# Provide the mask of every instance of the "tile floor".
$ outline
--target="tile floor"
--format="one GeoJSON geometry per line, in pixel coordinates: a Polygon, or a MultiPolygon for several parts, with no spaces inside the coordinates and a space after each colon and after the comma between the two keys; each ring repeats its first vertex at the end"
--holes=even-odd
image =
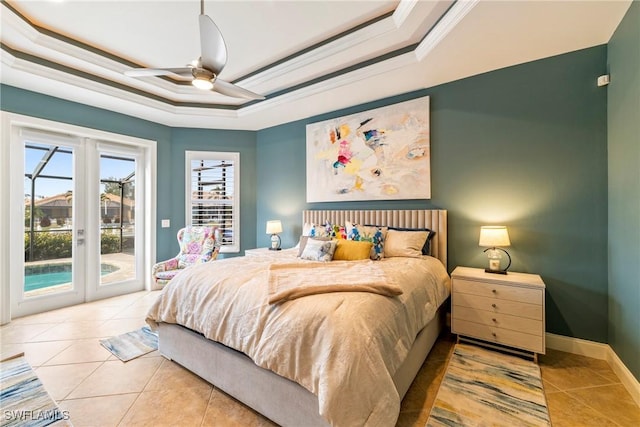
{"type": "MultiPolygon", "coordinates": [[[[47,389],[62,409],[70,412],[71,421],[75,427],[142,426],[274,426],[272,423],[185,369],[154,352],[124,364],[98,344],[98,339],[128,332],[144,325],[144,318],[148,307],[157,296],[157,292],[140,292],[132,294],[17,319],[0,328],[0,359],[23,351],[47,389]]],[[[553,426],[640,426],[640,410],[605,361],[549,350],[547,355],[540,357],[540,365],[553,426]]],[[[450,334],[443,334],[430,354],[404,400],[398,426],[424,426],[455,340],[450,334]]]]}

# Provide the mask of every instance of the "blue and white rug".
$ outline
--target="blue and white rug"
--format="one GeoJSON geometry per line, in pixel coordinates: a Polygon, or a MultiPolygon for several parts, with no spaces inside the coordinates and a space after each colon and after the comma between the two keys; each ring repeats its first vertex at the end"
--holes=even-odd
{"type": "Polygon", "coordinates": [[[551,425],[542,383],[539,366],[532,361],[467,344],[456,344],[436,397],[427,425],[428,427],[449,426],[534,426],[539,427],[551,425]]]}
{"type": "Polygon", "coordinates": [[[100,344],[125,363],[126,362],[133,359],[158,349],[158,338],[157,333],[152,331],[147,325],[137,330],[107,339],[100,340],[100,344]]]}
{"type": "Polygon", "coordinates": [[[0,426],[5,427],[27,426],[31,427],[60,426],[71,426],[68,412],[60,410],[55,402],[50,396],[22,353],[0,362],[0,426]]]}

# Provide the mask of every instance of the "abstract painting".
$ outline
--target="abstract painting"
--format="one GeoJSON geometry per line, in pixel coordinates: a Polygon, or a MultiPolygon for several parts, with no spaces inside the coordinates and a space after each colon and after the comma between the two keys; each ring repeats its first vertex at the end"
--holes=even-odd
{"type": "Polygon", "coordinates": [[[307,202],[330,202],[341,201],[430,199],[430,151],[429,96],[417,99],[307,125],[306,129],[307,157],[307,202]]]}

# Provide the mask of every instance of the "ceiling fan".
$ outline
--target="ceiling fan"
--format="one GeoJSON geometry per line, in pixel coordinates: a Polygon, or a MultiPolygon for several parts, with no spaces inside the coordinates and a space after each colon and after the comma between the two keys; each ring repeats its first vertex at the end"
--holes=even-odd
{"type": "Polygon", "coordinates": [[[210,17],[204,14],[204,0],[201,0],[201,11],[199,18],[201,57],[184,67],[170,68],[138,68],[125,71],[125,75],[133,77],[159,76],[163,75],[168,76],[175,75],[192,78],[192,85],[203,90],[211,90],[230,97],[250,99],[265,99],[265,97],[218,78],[227,62],[227,48],[222,34],[210,17]]]}

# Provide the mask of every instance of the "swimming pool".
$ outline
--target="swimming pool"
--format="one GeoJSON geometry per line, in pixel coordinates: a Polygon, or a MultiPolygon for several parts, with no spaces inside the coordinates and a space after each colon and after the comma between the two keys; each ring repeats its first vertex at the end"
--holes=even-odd
{"type": "MultiPolygon", "coordinates": [[[[72,263],[58,263],[56,264],[48,264],[29,266],[25,266],[25,278],[24,291],[26,292],[58,285],[71,282],[72,278],[72,263]]],[[[101,266],[101,276],[118,270],[118,267],[108,264],[103,263],[101,266]]]]}

